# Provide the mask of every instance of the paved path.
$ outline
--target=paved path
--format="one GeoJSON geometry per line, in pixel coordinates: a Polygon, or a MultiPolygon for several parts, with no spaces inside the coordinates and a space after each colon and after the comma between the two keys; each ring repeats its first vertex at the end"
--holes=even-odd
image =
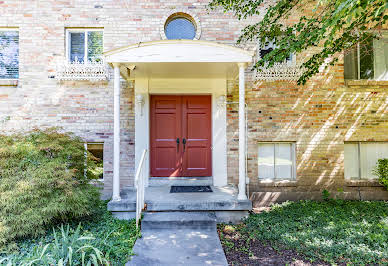
{"type": "MultiPolygon", "coordinates": [[[[151,224],[142,229],[142,237],[136,241],[133,251],[135,255],[132,258],[125,266],[134,265],[199,265],[228,265],[227,261],[218,236],[215,223],[198,225],[188,224],[181,218],[180,223],[173,226],[165,226],[168,228],[160,228],[160,224],[155,223],[151,224]]],[[[149,218],[155,220],[155,217],[149,218]]]]}

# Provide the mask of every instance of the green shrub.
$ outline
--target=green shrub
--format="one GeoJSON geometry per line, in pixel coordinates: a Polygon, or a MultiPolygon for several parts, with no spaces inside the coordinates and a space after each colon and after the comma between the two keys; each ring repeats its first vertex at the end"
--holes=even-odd
{"type": "MultiPolygon", "coordinates": [[[[0,253],[0,265],[15,266],[30,265],[30,262],[35,261],[35,265],[57,265],[62,257],[64,262],[71,255],[71,265],[77,265],[82,265],[82,250],[85,254],[84,256],[86,265],[89,259],[93,260],[92,265],[105,264],[107,260],[110,265],[123,265],[129,260],[131,255],[133,255],[132,250],[136,240],[140,236],[140,232],[136,227],[135,219],[129,221],[115,219],[107,209],[107,202],[100,201],[96,204],[97,208],[96,213],[92,216],[82,219],[81,225],[76,221],[72,221],[66,226],[61,226],[54,232],[51,228],[47,230],[45,234],[36,238],[25,238],[16,242],[18,249],[8,253],[0,253]],[[99,261],[96,264],[94,257],[99,261]],[[101,256],[101,261],[97,256],[101,256]],[[83,249],[79,250],[80,247],[84,247],[83,249]]],[[[70,265],[69,258],[69,263],[63,265],[70,265]]]]}
{"type": "Polygon", "coordinates": [[[377,165],[374,171],[374,174],[378,176],[380,184],[382,184],[388,191],[388,158],[384,158],[386,159],[379,159],[377,163],[377,165]]]}
{"type": "Polygon", "coordinates": [[[310,201],[288,202],[278,205],[274,205],[270,211],[251,215],[244,221],[244,225],[239,228],[241,234],[253,239],[270,242],[277,249],[291,249],[296,251],[312,261],[318,259],[332,264],[357,265],[385,265],[388,261],[388,202],[378,202],[331,200],[322,202],[310,201]]]}
{"type": "Polygon", "coordinates": [[[25,135],[0,136],[0,249],[9,248],[13,240],[29,236],[36,236],[44,233],[46,228],[56,223],[91,215],[94,211],[96,203],[99,199],[99,189],[90,184],[90,180],[96,178],[93,172],[95,165],[92,154],[87,155],[87,171],[85,171],[85,152],[82,140],[70,134],[59,133],[54,128],[43,131],[36,130],[25,135]]]}

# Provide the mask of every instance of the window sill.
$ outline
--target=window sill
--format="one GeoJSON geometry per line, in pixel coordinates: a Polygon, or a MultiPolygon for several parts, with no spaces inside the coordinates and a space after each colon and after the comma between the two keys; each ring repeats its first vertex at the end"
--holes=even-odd
{"type": "Polygon", "coordinates": [[[380,187],[383,185],[379,184],[379,183],[377,179],[375,180],[345,180],[345,185],[351,187],[380,187]]]}
{"type": "Polygon", "coordinates": [[[0,86],[9,86],[16,87],[18,84],[18,79],[0,79],[0,86]]]}
{"type": "Polygon", "coordinates": [[[345,80],[345,84],[349,87],[356,86],[388,86],[388,81],[386,80],[345,80]]]}
{"type": "Polygon", "coordinates": [[[259,180],[258,184],[259,186],[268,187],[296,187],[297,185],[297,181],[295,180],[259,180]]]}

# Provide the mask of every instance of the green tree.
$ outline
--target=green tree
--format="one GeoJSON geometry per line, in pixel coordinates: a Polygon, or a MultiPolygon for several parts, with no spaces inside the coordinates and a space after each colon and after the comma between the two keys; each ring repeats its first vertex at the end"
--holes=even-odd
{"type": "Polygon", "coordinates": [[[322,66],[334,65],[338,60],[340,53],[348,51],[358,43],[363,43],[369,41],[373,38],[379,38],[379,30],[387,21],[388,0],[279,0],[275,1],[261,0],[213,0],[210,4],[211,10],[220,7],[226,12],[233,12],[236,17],[241,20],[256,16],[263,15],[263,19],[244,28],[237,42],[259,41],[262,47],[270,40],[276,43],[276,47],[257,62],[253,68],[270,67],[278,62],[282,62],[291,54],[298,54],[309,49],[312,53],[302,61],[303,74],[298,78],[298,84],[305,84],[307,80],[317,73],[322,66]],[[298,19],[294,21],[288,18],[296,14],[301,14],[298,19]]]}

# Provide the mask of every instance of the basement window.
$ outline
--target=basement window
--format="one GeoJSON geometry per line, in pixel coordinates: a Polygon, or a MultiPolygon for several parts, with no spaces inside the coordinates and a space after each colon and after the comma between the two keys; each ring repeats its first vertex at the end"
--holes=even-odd
{"type": "Polygon", "coordinates": [[[295,163],[295,143],[278,142],[280,143],[259,143],[258,148],[258,176],[260,180],[295,180],[296,176],[295,163]]]}
{"type": "Polygon", "coordinates": [[[373,171],[376,166],[378,159],[388,158],[388,142],[350,142],[344,144],[344,161],[345,179],[356,180],[360,180],[377,179],[378,177],[373,174],[373,171]]]}
{"type": "Polygon", "coordinates": [[[104,144],[102,143],[86,143],[85,145],[85,149],[93,155],[93,158],[92,158],[95,162],[97,166],[93,173],[98,176],[99,180],[103,180],[104,178],[104,173],[103,162],[104,158],[103,154],[104,148],[104,144]]]}
{"type": "Polygon", "coordinates": [[[103,45],[103,29],[67,29],[66,35],[67,37],[67,43],[66,47],[67,53],[67,57],[69,62],[78,62],[82,63],[93,62],[98,62],[102,61],[103,45]]]}

